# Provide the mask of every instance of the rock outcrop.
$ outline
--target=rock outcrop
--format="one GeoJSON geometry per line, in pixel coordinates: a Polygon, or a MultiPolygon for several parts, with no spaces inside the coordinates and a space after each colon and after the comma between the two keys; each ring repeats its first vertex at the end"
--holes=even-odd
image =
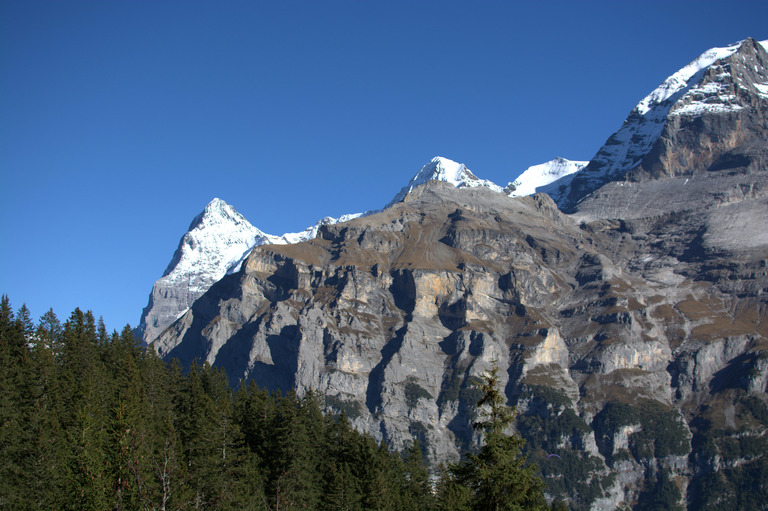
{"type": "Polygon", "coordinates": [[[274,243],[276,238],[265,234],[253,226],[229,204],[217,198],[212,200],[200,214],[194,218],[186,234],[182,237],[171,261],[161,277],[155,282],[135,335],[146,343],[155,339],[164,329],[188,310],[192,303],[228,272],[236,267],[250,248],[257,244],[274,243]]]}
{"type": "Polygon", "coordinates": [[[627,122],[635,127],[610,139],[608,147],[627,142],[619,160],[607,161],[617,147],[604,148],[584,170],[571,176],[573,187],[549,195],[510,197],[489,187],[457,188],[448,182],[428,181],[405,194],[403,201],[375,214],[320,228],[317,238],[300,244],[257,246],[238,269],[214,284],[152,344],[163,358],[225,366],[233,385],[252,380],[270,389],[322,392],[328,410],[343,411],[356,427],[400,450],[417,437],[433,464],[456,460],[479,441],[472,428],[479,376],[496,360],[503,369],[504,391],[518,412],[516,427],[526,440],[530,459],[539,463],[550,497],[564,499],[575,509],[662,508],[683,504],[695,509],[731,505],[745,509],[763,506],[768,493],[768,310],[768,78],[764,46],[751,39],[712,56],[696,70],[672,79],[638,106],[627,122]],[[644,115],[653,112],[653,129],[639,130],[644,115]]]}

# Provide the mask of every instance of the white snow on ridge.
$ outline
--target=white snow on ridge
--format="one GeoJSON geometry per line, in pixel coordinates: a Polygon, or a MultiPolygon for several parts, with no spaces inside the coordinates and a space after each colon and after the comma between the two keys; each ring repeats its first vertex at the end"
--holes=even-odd
{"type": "Polygon", "coordinates": [[[230,205],[215,197],[192,222],[188,231],[182,238],[174,255],[163,275],[154,285],[149,307],[144,309],[140,324],[143,340],[149,343],[174,321],[186,313],[190,306],[215,283],[226,275],[239,271],[243,262],[254,247],[267,244],[289,244],[309,240],[316,236],[320,226],[349,220],[361,215],[345,215],[338,219],[327,217],[300,233],[289,233],[279,236],[266,234],[252,225],[230,205]]]}
{"type": "Polygon", "coordinates": [[[689,86],[689,83],[697,74],[711,66],[717,60],[728,57],[737,51],[742,42],[741,42],[722,48],[713,48],[705,52],[696,59],[666,79],[660,86],[647,96],[636,106],[636,110],[640,115],[644,115],[655,106],[664,102],[677,93],[689,86]]]}
{"type": "Polygon", "coordinates": [[[431,180],[444,181],[458,188],[485,187],[498,192],[504,192],[501,187],[490,181],[477,178],[468,168],[464,165],[443,157],[435,157],[418,172],[410,181],[385,207],[385,209],[403,200],[407,194],[417,187],[431,180]]]}
{"type": "MultiPolygon", "coordinates": [[[[728,73],[723,69],[721,83],[716,79],[705,84],[700,83],[706,71],[720,60],[729,57],[738,51],[744,41],[722,48],[712,48],[668,78],[634,108],[620,129],[609,138],[592,160],[594,164],[593,170],[588,174],[581,173],[587,184],[586,188],[598,186],[607,179],[616,178],[639,164],[642,159],[651,149],[660,136],[668,120],[671,115],[699,115],[706,112],[717,113],[736,110],[741,107],[727,87],[728,73]]],[[[555,192],[553,198],[559,203],[562,198],[555,192]]]]}
{"type": "Polygon", "coordinates": [[[215,198],[206,207],[204,211],[193,220],[189,230],[183,237],[172,260],[161,279],[171,283],[187,280],[187,285],[192,293],[207,289],[211,283],[223,277],[232,266],[237,264],[242,257],[244,251],[250,250],[255,244],[269,243],[273,238],[253,226],[231,206],[222,200],[215,198]]]}
{"type": "Polygon", "coordinates": [[[346,221],[361,216],[361,214],[348,214],[338,218],[326,217],[301,232],[278,235],[267,234],[252,225],[231,206],[216,197],[193,222],[189,230],[183,237],[176,254],[161,279],[171,282],[187,279],[190,291],[194,293],[203,292],[214,282],[226,275],[239,271],[242,262],[254,247],[267,244],[280,245],[297,243],[316,238],[319,227],[346,221]]]}
{"type": "Polygon", "coordinates": [[[513,197],[531,195],[540,191],[544,187],[564,177],[579,171],[587,165],[588,161],[572,161],[562,158],[557,158],[548,162],[532,166],[527,169],[506,188],[515,188],[507,194],[513,197]]]}
{"type": "Polygon", "coordinates": [[[356,213],[354,214],[345,214],[338,218],[329,217],[325,217],[312,226],[309,227],[303,231],[296,233],[286,233],[279,237],[278,241],[271,243],[278,244],[292,244],[307,241],[315,238],[321,226],[326,225],[331,225],[344,222],[363,216],[363,213],[356,213]]]}

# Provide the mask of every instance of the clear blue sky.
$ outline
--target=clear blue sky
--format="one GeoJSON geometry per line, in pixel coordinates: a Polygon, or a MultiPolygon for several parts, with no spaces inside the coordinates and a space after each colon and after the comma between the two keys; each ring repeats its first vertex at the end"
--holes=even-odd
{"type": "Polygon", "coordinates": [[[480,177],[504,185],[529,166],[558,157],[587,161],[619,126],[634,105],[668,76],[706,50],[750,37],[768,39],[768,1],[570,1],[566,2],[422,1],[151,1],[3,0],[0,4],[0,293],[8,294],[15,309],[25,302],[36,319],[51,307],[63,321],[76,306],[102,316],[110,330],[137,324],[154,281],[160,277],[193,217],[215,196],[228,201],[262,231],[274,234],[301,230],[320,218],[382,207],[432,156],[441,155],[464,163],[480,177]]]}

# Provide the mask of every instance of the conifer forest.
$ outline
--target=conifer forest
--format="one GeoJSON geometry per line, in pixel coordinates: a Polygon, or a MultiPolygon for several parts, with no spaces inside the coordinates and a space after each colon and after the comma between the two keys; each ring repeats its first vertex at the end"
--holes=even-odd
{"type": "Polygon", "coordinates": [[[483,446],[455,465],[428,470],[417,441],[404,452],[395,452],[353,429],[344,415],[323,414],[323,396],[311,392],[304,395],[270,393],[251,384],[232,389],[223,370],[199,364],[184,373],[178,364],[164,362],[134,339],[130,326],[110,334],[93,313],[77,309],[62,323],[51,309],[35,323],[24,305],[14,312],[9,298],[3,295],[0,314],[0,509],[116,510],[228,509],[249,510],[368,510],[549,509],[537,467],[526,463],[522,437],[508,433],[513,414],[499,392],[496,370],[488,372],[480,386],[477,427],[483,434],[483,446]]]}

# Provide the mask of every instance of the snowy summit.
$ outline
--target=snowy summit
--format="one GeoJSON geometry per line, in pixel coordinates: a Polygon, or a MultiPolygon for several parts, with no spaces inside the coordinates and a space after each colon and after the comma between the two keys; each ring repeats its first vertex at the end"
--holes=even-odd
{"type": "Polygon", "coordinates": [[[507,186],[507,191],[508,195],[513,197],[531,195],[538,192],[545,191],[541,189],[564,177],[579,171],[587,165],[588,161],[572,161],[562,158],[557,158],[548,162],[532,166],[527,169],[514,181],[507,186]]]}
{"type": "Polygon", "coordinates": [[[476,176],[464,165],[443,157],[438,157],[432,159],[428,164],[424,165],[421,169],[410,181],[385,207],[385,209],[403,200],[407,194],[417,187],[429,181],[434,180],[441,181],[449,183],[458,188],[481,187],[485,187],[501,193],[503,189],[490,181],[481,179],[476,176]]]}

